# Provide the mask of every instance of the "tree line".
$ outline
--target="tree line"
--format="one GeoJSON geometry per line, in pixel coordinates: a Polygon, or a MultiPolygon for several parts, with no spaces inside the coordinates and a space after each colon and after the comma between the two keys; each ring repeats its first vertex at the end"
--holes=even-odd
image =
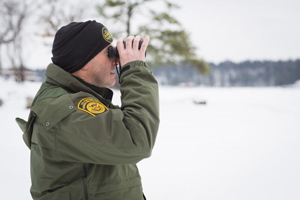
{"type": "Polygon", "coordinates": [[[208,75],[204,76],[197,74],[194,68],[187,66],[182,66],[166,65],[160,68],[155,68],[153,72],[163,85],[186,85],[195,86],[199,85],[206,86],[229,87],[241,87],[248,86],[252,87],[273,86],[281,86],[293,84],[298,80],[300,80],[300,58],[295,60],[277,61],[246,61],[238,63],[230,61],[221,62],[220,64],[208,63],[211,67],[211,71],[208,75]]]}
{"type": "MultiPolygon", "coordinates": [[[[188,66],[168,64],[162,65],[151,70],[161,85],[167,85],[176,86],[180,85],[187,86],[197,86],[220,87],[261,87],[280,86],[284,86],[293,84],[300,79],[300,58],[295,60],[277,61],[246,61],[238,63],[230,61],[221,62],[220,64],[208,63],[211,67],[211,72],[206,75],[199,74],[194,67],[188,66]]],[[[45,78],[45,69],[35,70],[35,72],[44,80],[45,78]]]]}

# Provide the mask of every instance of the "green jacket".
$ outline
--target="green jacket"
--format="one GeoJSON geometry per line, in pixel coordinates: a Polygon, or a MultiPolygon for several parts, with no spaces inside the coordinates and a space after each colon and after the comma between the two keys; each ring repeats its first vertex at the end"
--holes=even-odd
{"type": "Polygon", "coordinates": [[[135,61],[127,64],[122,68],[120,79],[120,87],[122,104],[121,108],[111,103],[112,91],[106,88],[100,88],[87,84],[53,64],[49,65],[46,72],[46,80],[42,85],[35,97],[27,122],[19,118],[15,119],[24,133],[23,138],[26,144],[31,150],[31,176],[32,184],[30,192],[34,200],[143,200],[143,194],[141,180],[136,163],[150,156],[155,142],[159,124],[158,84],[144,62],[140,61],[135,61]]]}

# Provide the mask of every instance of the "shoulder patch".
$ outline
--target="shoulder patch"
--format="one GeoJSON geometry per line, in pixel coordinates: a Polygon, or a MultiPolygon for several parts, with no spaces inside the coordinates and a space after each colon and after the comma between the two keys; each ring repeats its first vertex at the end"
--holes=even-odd
{"type": "Polygon", "coordinates": [[[94,117],[105,112],[109,110],[105,105],[98,100],[91,97],[87,97],[80,100],[77,107],[78,109],[88,113],[94,117]]]}
{"type": "Polygon", "coordinates": [[[103,27],[102,30],[102,35],[103,37],[107,42],[112,43],[113,41],[113,40],[107,28],[105,27],[103,27]]]}

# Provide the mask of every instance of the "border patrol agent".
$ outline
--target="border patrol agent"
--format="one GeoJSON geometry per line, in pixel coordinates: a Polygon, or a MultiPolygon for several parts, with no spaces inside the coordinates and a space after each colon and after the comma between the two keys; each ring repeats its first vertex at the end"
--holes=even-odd
{"type": "Polygon", "coordinates": [[[126,40],[126,48],[121,37],[117,42],[122,67],[119,77],[122,104],[120,108],[111,103],[113,92],[108,88],[115,83],[114,65],[115,61],[107,56],[108,49],[111,44],[112,39],[106,27],[95,21],[73,22],[63,27],[56,33],[53,45],[52,56],[53,63],[48,66],[46,72],[46,80],[42,84],[33,101],[29,116],[28,121],[19,118],[15,119],[24,133],[23,139],[31,151],[31,175],[32,185],[30,190],[33,200],[140,200],[145,199],[143,192],[140,175],[136,163],[150,156],[155,142],[159,124],[158,86],[156,81],[145,62],[145,53],[149,40],[149,35],[144,38],[129,36],[126,40]],[[139,40],[143,40],[142,47],[138,49],[139,40]]]}

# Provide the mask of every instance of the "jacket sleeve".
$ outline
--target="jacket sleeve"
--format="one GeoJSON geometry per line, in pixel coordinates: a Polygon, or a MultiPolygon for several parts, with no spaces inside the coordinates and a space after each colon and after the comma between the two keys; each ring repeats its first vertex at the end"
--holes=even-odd
{"type": "Polygon", "coordinates": [[[107,108],[99,114],[90,113],[83,109],[80,103],[82,99],[86,98],[87,93],[80,92],[75,94],[70,95],[76,109],[59,123],[56,125],[56,150],[59,159],[65,161],[112,165],[123,164],[134,164],[145,158],[149,157],[153,148],[158,130],[159,122],[159,110],[158,87],[156,80],[146,66],[145,62],[139,61],[135,61],[129,63],[123,67],[120,77],[121,107],[116,109],[107,108]]]}

